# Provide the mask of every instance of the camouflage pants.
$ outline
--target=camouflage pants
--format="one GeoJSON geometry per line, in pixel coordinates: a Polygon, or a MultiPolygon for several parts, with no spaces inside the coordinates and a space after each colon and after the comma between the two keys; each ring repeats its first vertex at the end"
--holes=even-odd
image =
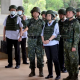
{"type": "Polygon", "coordinates": [[[35,53],[37,57],[37,68],[42,68],[43,66],[43,53],[42,44],[38,44],[37,41],[37,39],[33,39],[29,38],[28,41],[28,55],[30,62],[30,67],[31,69],[36,67],[35,64],[35,53]]]}
{"type": "Polygon", "coordinates": [[[64,51],[65,61],[65,65],[67,70],[70,76],[71,74],[72,76],[78,73],[79,72],[78,69],[79,59],[78,61],[79,57],[78,59],[78,45],[76,45],[76,49],[77,49],[75,52],[70,51],[72,50],[72,43],[68,42],[64,42],[64,51]]]}

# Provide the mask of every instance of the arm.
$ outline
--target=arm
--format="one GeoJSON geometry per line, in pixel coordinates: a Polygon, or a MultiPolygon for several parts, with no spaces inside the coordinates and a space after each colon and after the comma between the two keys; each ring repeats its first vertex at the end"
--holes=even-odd
{"type": "Polygon", "coordinates": [[[3,26],[4,24],[3,33],[3,40],[6,41],[5,33],[6,29],[5,31],[6,25],[6,21],[8,16],[7,16],[4,21],[3,26]]]}
{"type": "Polygon", "coordinates": [[[44,42],[44,38],[45,37],[41,36],[42,42],[44,42]]]}
{"type": "Polygon", "coordinates": [[[42,43],[43,42],[45,44],[43,33],[44,33],[44,26],[41,34],[42,43]]]}
{"type": "Polygon", "coordinates": [[[79,29],[80,27],[79,22],[76,22],[74,25],[74,42],[72,47],[72,51],[76,51],[76,46],[78,45],[79,39],[79,29]]]}
{"type": "Polygon", "coordinates": [[[22,32],[23,35],[27,30],[28,32],[28,27],[26,27],[22,32]]]}
{"type": "Polygon", "coordinates": [[[23,16],[23,20],[27,20],[26,16],[24,14],[23,16]]]}
{"type": "Polygon", "coordinates": [[[50,43],[48,42],[50,41],[57,37],[57,36],[59,33],[59,26],[57,22],[54,28],[54,31],[51,37],[47,40],[46,39],[46,44],[50,43]]]}
{"type": "Polygon", "coordinates": [[[3,34],[3,40],[6,41],[5,32],[5,27],[4,25],[3,34]]]}
{"type": "Polygon", "coordinates": [[[22,30],[23,24],[21,22],[21,18],[18,18],[19,20],[20,32],[20,36],[18,40],[19,41],[23,40],[22,39],[22,30]]]}
{"type": "Polygon", "coordinates": [[[18,40],[19,42],[22,41],[22,27],[20,27],[20,38],[18,40]]]}

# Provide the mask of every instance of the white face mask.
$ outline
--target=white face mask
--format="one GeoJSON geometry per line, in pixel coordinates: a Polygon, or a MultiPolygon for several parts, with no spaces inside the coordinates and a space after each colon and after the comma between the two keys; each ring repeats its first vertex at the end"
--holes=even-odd
{"type": "Polygon", "coordinates": [[[22,15],[22,11],[18,11],[17,13],[18,15],[22,15]]]}
{"type": "Polygon", "coordinates": [[[15,11],[10,11],[10,14],[14,16],[16,13],[15,11]]]}

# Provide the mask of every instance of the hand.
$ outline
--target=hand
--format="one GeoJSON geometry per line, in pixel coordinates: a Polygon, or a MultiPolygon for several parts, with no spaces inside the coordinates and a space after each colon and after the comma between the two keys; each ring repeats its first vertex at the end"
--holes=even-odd
{"type": "Polygon", "coordinates": [[[43,44],[46,44],[46,41],[43,41],[43,44]]]}
{"type": "Polygon", "coordinates": [[[3,37],[3,41],[6,41],[6,37],[4,35],[3,37]]]}
{"type": "Polygon", "coordinates": [[[49,42],[49,40],[47,40],[43,41],[44,44],[48,44],[49,42]]]}
{"type": "Polygon", "coordinates": [[[50,43],[49,42],[49,40],[46,40],[46,44],[50,43]]]}
{"type": "Polygon", "coordinates": [[[75,52],[76,50],[77,49],[73,47],[72,50],[72,52],[75,52]]]}
{"type": "Polygon", "coordinates": [[[23,20],[26,20],[26,16],[24,14],[23,16],[23,20]]]}
{"type": "Polygon", "coordinates": [[[44,46],[42,46],[43,48],[44,50],[44,46]]]}
{"type": "Polygon", "coordinates": [[[22,41],[22,37],[21,36],[18,40],[19,42],[22,41]]]}

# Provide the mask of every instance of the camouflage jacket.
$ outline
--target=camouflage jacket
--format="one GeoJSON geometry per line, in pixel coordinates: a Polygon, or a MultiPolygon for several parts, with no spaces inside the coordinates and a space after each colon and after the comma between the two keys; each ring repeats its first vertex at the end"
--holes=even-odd
{"type": "Polygon", "coordinates": [[[74,19],[70,21],[68,20],[65,21],[62,28],[61,27],[62,31],[61,29],[61,35],[63,38],[64,39],[65,39],[69,42],[71,42],[73,47],[76,47],[77,43],[78,45],[79,39],[79,35],[80,29],[79,31],[80,27],[79,23],[77,19],[74,19]]]}
{"type": "Polygon", "coordinates": [[[27,20],[27,25],[29,29],[28,32],[28,36],[40,36],[44,25],[44,21],[43,20],[39,18],[40,19],[36,20],[33,18],[27,20]]]}

